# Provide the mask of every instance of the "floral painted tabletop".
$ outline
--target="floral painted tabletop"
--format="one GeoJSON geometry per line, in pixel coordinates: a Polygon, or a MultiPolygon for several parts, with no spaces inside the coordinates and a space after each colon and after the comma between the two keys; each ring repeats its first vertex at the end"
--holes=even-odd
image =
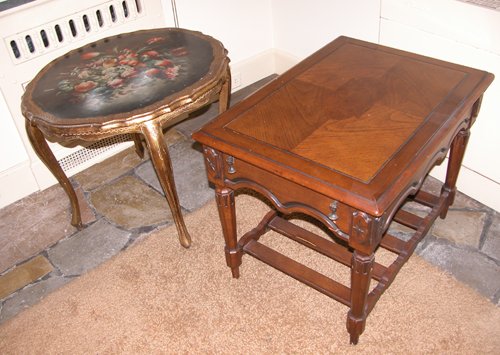
{"type": "Polygon", "coordinates": [[[123,113],[147,106],[164,99],[199,81],[207,74],[214,57],[212,45],[204,37],[191,32],[172,29],[162,29],[135,32],[105,39],[73,51],[55,61],[39,79],[33,91],[33,101],[46,112],[61,118],[84,118],[123,113]]]}

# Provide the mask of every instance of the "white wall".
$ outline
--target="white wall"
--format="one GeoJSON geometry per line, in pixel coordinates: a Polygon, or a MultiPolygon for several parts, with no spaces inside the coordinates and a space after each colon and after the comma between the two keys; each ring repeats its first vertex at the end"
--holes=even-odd
{"type": "MultiPolygon", "coordinates": [[[[179,27],[200,31],[221,41],[228,51],[228,55],[231,60],[232,77],[239,76],[240,86],[243,87],[274,73],[274,60],[272,54],[273,43],[272,38],[272,23],[271,0],[210,0],[177,0],[176,5],[179,23],[179,27]]],[[[233,90],[240,88],[233,84],[233,90]]]]}
{"type": "Polygon", "coordinates": [[[374,42],[378,42],[380,5],[379,1],[359,0],[313,0],[272,0],[273,24],[274,47],[279,50],[301,59],[316,51],[340,35],[344,35],[374,42]]]}
{"type": "MultiPolygon", "coordinates": [[[[500,212],[500,165],[497,160],[500,149],[500,141],[497,136],[500,131],[500,41],[500,13],[454,0],[420,0],[416,1],[382,0],[380,34],[380,42],[383,44],[488,71],[496,75],[496,79],[485,93],[483,102],[479,116],[471,131],[471,136],[457,184],[459,190],[500,212]]],[[[442,180],[445,173],[444,164],[431,173],[442,180]]]]}
{"type": "Polygon", "coordinates": [[[232,62],[238,62],[246,59],[272,47],[272,39],[270,35],[272,28],[271,6],[269,0],[213,0],[209,1],[203,0],[177,0],[176,5],[180,27],[203,32],[220,40],[228,50],[232,62]]]}
{"type": "Polygon", "coordinates": [[[177,0],[176,5],[180,27],[198,30],[222,41],[230,53],[233,78],[233,90],[240,88],[234,85],[236,76],[243,87],[271,74],[280,73],[340,35],[345,35],[378,42],[380,1],[354,0],[349,1],[339,0],[317,0],[313,1],[295,0],[177,0]]]}
{"type": "MultiPolygon", "coordinates": [[[[18,164],[28,160],[28,156],[25,149],[19,134],[13,121],[8,119],[2,119],[0,122],[0,150],[1,154],[0,163],[0,171],[3,171],[13,167],[18,164]]],[[[5,118],[10,116],[10,112],[1,90],[0,92],[0,116],[5,118]]]]}
{"type": "Polygon", "coordinates": [[[339,36],[343,35],[374,42],[378,42],[380,1],[358,0],[345,1],[341,0],[317,0],[313,1],[301,0],[271,0],[272,4],[273,24],[272,34],[274,39],[275,70],[279,75],[304,58],[311,54],[339,36]]]}

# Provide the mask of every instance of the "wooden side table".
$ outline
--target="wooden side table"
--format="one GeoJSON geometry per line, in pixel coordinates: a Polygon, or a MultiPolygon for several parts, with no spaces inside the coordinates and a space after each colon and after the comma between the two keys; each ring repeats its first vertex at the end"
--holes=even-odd
{"type": "Polygon", "coordinates": [[[456,191],[455,185],[471,127],[478,113],[482,95],[494,78],[489,73],[341,36],[195,133],[193,137],[203,144],[208,178],[216,187],[216,199],[225,240],[226,259],[234,277],[238,277],[243,254],[249,254],[348,306],[347,325],[351,343],[356,344],[364,329],[367,316],[438,216],[445,217],[456,191]],[[348,287],[279,253],[258,240],[270,229],[351,268],[351,281],[348,287]],[[268,198],[275,208],[267,214],[257,227],[237,239],[236,228],[234,191],[243,188],[255,190],[268,198]],[[432,167],[443,160],[450,150],[446,180],[438,197],[420,190],[423,180],[432,167]],[[323,238],[303,229],[287,220],[286,216],[296,211],[317,218],[331,233],[331,239],[323,238]],[[415,230],[410,240],[404,241],[386,232],[391,221],[396,221],[415,230]],[[399,208],[407,198],[430,208],[430,213],[422,218],[399,208]],[[375,262],[374,253],[380,246],[398,255],[388,267],[375,262]],[[378,283],[370,289],[371,278],[378,283]]]}
{"type": "Polygon", "coordinates": [[[141,135],[145,138],[152,162],[172,212],[181,244],[189,248],[191,239],[184,223],[177,195],[169,156],[162,130],[186,118],[190,112],[219,99],[219,112],[227,110],[230,91],[230,76],[227,52],[221,43],[213,38],[197,32],[174,28],[163,28],[128,33],[106,38],[72,51],[48,64],[28,85],[22,100],[22,112],[26,119],[26,129],[33,147],[40,158],[55,176],[68,195],[72,206],[72,225],[82,227],[79,205],[74,189],[52,153],[45,139],[61,142],[78,141],[95,141],[121,134],[132,134],[137,152],[142,158],[144,154],[141,135]]]}

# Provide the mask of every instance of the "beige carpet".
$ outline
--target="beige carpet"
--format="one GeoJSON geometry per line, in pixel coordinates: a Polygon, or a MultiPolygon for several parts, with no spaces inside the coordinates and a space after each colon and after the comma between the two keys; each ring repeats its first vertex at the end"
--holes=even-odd
{"type": "MultiPolygon", "coordinates": [[[[381,299],[368,319],[366,329],[357,346],[349,346],[345,323],[347,308],[249,256],[244,256],[240,280],[232,279],[223,256],[223,241],[214,202],[191,214],[186,221],[194,239],[192,249],[185,250],[178,246],[175,230],[170,228],[157,232],[111,260],[52,294],[41,302],[0,327],[0,354],[113,354],[176,353],[261,354],[294,353],[307,354],[330,353],[412,354],[498,354],[500,350],[500,309],[473,291],[414,255],[381,299]]],[[[238,196],[237,201],[240,228],[246,230],[253,226],[268,209],[263,203],[250,196],[238,196]]],[[[323,259],[307,251],[303,254],[309,265],[348,280],[348,270],[344,267],[334,267],[323,259]]],[[[277,248],[286,248],[292,254],[304,248],[271,234],[263,240],[277,248]]]]}

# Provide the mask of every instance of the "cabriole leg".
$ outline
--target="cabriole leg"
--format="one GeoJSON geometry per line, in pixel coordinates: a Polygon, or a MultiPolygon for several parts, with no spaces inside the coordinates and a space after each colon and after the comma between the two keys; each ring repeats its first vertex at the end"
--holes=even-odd
{"type": "Polygon", "coordinates": [[[133,132],[132,136],[134,143],[136,153],[142,160],[144,157],[144,146],[143,146],[140,134],[134,133],[133,132]]]}
{"type": "Polygon", "coordinates": [[[161,125],[157,122],[146,122],[141,128],[142,132],[145,136],[151,159],[155,170],[171,210],[178,233],[180,244],[187,248],[191,245],[191,239],[184,222],[175,186],[174,178],[170,159],[167,147],[165,143],[161,125]]]}
{"type": "Polygon", "coordinates": [[[82,223],[80,209],[76,193],[71,183],[60,166],[47,143],[43,134],[36,125],[27,120],[26,123],[26,130],[30,141],[36,153],[42,161],[56,178],[68,196],[71,204],[72,212],[72,217],[71,224],[78,228],[82,228],[82,223]]]}
{"type": "Polygon", "coordinates": [[[229,67],[227,69],[225,82],[224,83],[219,94],[219,114],[223,113],[224,112],[228,109],[229,105],[230,94],[231,86],[231,76],[230,72],[229,67]]]}

